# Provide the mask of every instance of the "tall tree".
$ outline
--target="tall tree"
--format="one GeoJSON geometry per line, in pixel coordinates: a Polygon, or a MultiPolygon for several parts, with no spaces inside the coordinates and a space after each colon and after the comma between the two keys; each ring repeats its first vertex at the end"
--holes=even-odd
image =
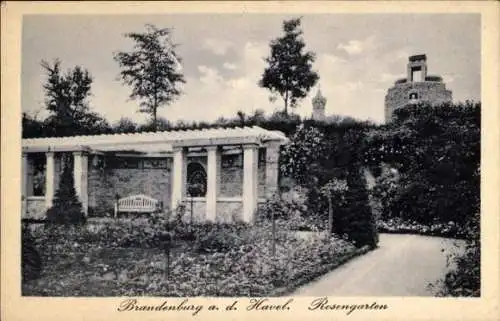
{"type": "Polygon", "coordinates": [[[81,67],[77,66],[64,72],[61,69],[61,60],[55,59],[52,64],[42,60],[41,65],[47,74],[47,79],[43,86],[45,93],[45,107],[51,114],[44,122],[45,130],[45,134],[59,136],[79,134],[88,134],[96,131],[100,132],[109,130],[109,126],[103,118],[89,110],[89,104],[88,99],[91,95],[91,87],[93,79],[89,72],[81,67]]]}
{"type": "Polygon", "coordinates": [[[284,111],[286,116],[288,111],[288,106],[295,107],[300,100],[306,97],[308,92],[316,83],[319,79],[318,74],[312,70],[312,64],[315,59],[315,53],[308,51],[304,51],[305,47],[305,43],[302,37],[303,32],[300,28],[301,18],[283,21],[283,27],[284,35],[271,41],[270,45],[271,53],[269,57],[265,58],[268,66],[264,71],[258,85],[271,91],[273,100],[278,95],[284,100],[284,111]]]}
{"type": "Polygon", "coordinates": [[[119,52],[114,55],[114,59],[118,62],[121,68],[120,76],[124,83],[132,87],[132,91],[129,97],[133,100],[138,100],[140,104],[140,111],[151,115],[153,119],[153,129],[156,130],[157,126],[157,112],[158,108],[169,104],[182,93],[177,84],[185,83],[184,75],[180,72],[181,66],[181,60],[174,49],[178,46],[171,41],[171,30],[167,28],[160,29],[153,25],[147,24],[145,33],[128,33],[124,35],[134,41],[134,49],[130,52],[119,52]]]}

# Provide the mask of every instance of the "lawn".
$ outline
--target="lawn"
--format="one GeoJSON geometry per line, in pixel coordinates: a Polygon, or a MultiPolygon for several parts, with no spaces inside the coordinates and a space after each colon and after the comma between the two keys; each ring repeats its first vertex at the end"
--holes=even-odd
{"type": "Polygon", "coordinates": [[[331,270],[356,256],[368,252],[368,248],[357,248],[347,241],[314,232],[301,234],[287,229],[283,226],[277,225],[276,243],[273,248],[272,235],[269,224],[250,226],[242,224],[226,225],[213,224],[193,225],[182,223],[171,224],[170,237],[166,237],[164,222],[145,220],[114,221],[104,220],[74,227],[40,227],[32,232],[43,260],[43,269],[39,279],[22,282],[22,294],[26,296],[170,296],[175,297],[198,296],[274,296],[288,293],[297,287],[331,270]],[[167,256],[167,243],[170,250],[167,256]]]}

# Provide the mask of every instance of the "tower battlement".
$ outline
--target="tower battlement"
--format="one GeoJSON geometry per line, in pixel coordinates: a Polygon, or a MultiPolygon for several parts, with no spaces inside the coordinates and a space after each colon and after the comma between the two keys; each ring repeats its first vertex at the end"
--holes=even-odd
{"type": "Polygon", "coordinates": [[[452,92],[446,89],[442,77],[433,75],[428,75],[427,56],[423,54],[409,56],[407,67],[407,74],[406,78],[396,80],[393,87],[389,88],[385,100],[385,117],[386,123],[392,121],[393,117],[394,111],[398,109],[409,105],[421,103],[428,103],[432,105],[438,105],[443,103],[452,101],[452,92]]]}

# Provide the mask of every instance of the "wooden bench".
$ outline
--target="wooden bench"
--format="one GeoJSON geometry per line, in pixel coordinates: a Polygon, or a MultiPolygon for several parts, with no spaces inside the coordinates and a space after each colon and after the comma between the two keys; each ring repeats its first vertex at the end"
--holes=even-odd
{"type": "Polygon", "coordinates": [[[115,202],[115,206],[114,217],[116,218],[119,212],[136,213],[153,213],[158,212],[162,210],[162,206],[161,202],[153,198],[146,195],[138,194],[140,195],[134,195],[119,199],[115,202]]]}

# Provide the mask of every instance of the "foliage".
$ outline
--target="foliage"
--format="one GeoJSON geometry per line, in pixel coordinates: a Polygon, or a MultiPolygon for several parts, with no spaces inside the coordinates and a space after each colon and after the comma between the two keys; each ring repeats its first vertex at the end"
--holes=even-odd
{"type": "Polygon", "coordinates": [[[400,109],[395,112],[396,119],[390,124],[374,129],[368,133],[363,153],[365,164],[370,167],[385,166],[393,169],[393,175],[381,169],[372,196],[381,206],[382,220],[378,222],[380,231],[396,233],[412,233],[460,238],[466,238],[467,244],[464,253],[453,256],[450,267],[450,271],[443,280],[434,285],[439,296],[480,296],[480,290],[480,156],[481,104],[468,101],[460,104],[445,104],[435,107],[424,105],[412,106],[400,109]]]}
{"type": "Polygon", "coordinates": [[[281,160],[281,171],[283,175],[292,177],[297,183],[306,187],[308,200],[306,204],[309,211],[309,216],[315,216],[324,220],[328,217],[328,221],[332,224],[334,233],[341,235],[346,235],[359,246],[367,245],[372,247],[376,246],[378,239],[374,218],[371,211],[366,184],[361,174],[365,132],[370,128],[370,124],[346,123],[313,123],[300,125],[288,144],[283,149],[281,160]],[[333,203],[330,216],[328,195],[334,189],[340,198],[333,203]]]}
{"type": "Polygon", "coordinates": [[[74,120],[88,112],[89,108],[87,99],[91,94],[91,87],[93,80],[88,71],[83,69],[79,65],[63,74],[61,71],[61,60],[55,59],[52,66],[47,61],[42,61],[41,66],[47,73],[47,81],[43,86],[46,97],[45,102],[46,108],[56,116],[63,126],[70,126],[74,120]]]}
{"type": "Polygon", "coordinates": [[[129,118],[125,117],[121,117],[117,122],[113,124],[112,128],[114,133],[132,133],[136,132],[137,126],[137,125],[134,121],[129,118]]]}
{"type": "Polygon", "coordinates": [[[242,234],[242,226],[234,225],[230,224],[226,225],[211,226],[209,230],[206,230],[198,235],[195,245],[195,250],[200,253],[225,252],[240,247],[243,243],[242,234]]]}
{"type": "Polygon", "coordinates": [[[368,200],[368,193],[364,179],[359,169],[353,169],[349,171],[346,179],[348,188],[345,194],[345,206],[338,208],[333,218],[333,229],[335,234],[342,235],[346,235],[355,245],[359,247],[363,246],[376,247],[378,240],[378,235],[374,217],[371,211],[368,200]]]}
{"type": "Polygon", "coordinates": [[[41,257],[35,245],[35,241],[28,228],[23,225],[22,232],[22,254],[21,258],[22,272],[22,282],[39,278],[42,268],[42,264],[41,257]]]}
{"type": "Polygon", "coordinates": [[[297,197],[297,194],[290,197],[274,195],[272,198],[266,200],[266,202],[261,206],[259,206],[259,211],[257,221],[258,224],[270,224],[274,218],[276,224],[282,228],[287,230],[300,231],[319,231],[323,224],[319,217],[310,213],[307,208],[304,201],[297,197]]]}
{"type": "Polygon", "coordinates": [[[91,87],[93,80],[89,72],[81,67],[77,66],[64,72],[61,69],[61,61],[57,59],[51,64],[45,61],[41,63],[42,67],[47,74],[47,79],[43,86],[45,93],[45,108],[51,113],[46,119],[41,120],[24,113],[22,118],[23,138],[80,135],[107,133],[111,132],[111,128],[105,119],[96,113],[90,111],[88,99],[91,95],[91,87]]]}
{"type": "Polygon", "coordinates": [[[328,199],[328,232],[331,233],[333,232],[334,210],[342,207],[346,205],[345,200],[345,194],[348,190],[347,182],[345,180],[341,180],[333,178],[326,184],[320,188],[321,195],[328,199]]]}
{"type": "MultiPolygon", "coordinates": [[[[177,123],[177,127],[169,121],[163,117],[157,117],[156,122],[153,120],[151,120],[145,123],[146,124],[137,125],[137,132],[144,132],[165,131],[177,129],[182,129],[184,125],[181,120],[177,123]]],[[[194,121],[193,124],[195,124],[194,121]]]]}
{"type": "Polygon", "coordinates": [[[281,152],[281,165],[280,167],[282,175],[293,178],[298,184],[307,185],[311,183],[311,179],[316,178],[318,161],[323,156],[324,150],[324,136],[319,130],[314,127],[309,127],[299,126],[297,130],[290,140],[288,144],[284,146],[281,152]]]}
{"type": "Polygon", "coordinates": [[[408,221],[398,218],[383,220],[377,220],[377,227],[379,232],[384,233],[407,234],[414,234],[444,237],[462,239],[466,238],[467,234],[467,228],[452,221],[445,223],[435,223],[426,225],[418,223],[414,221],[408,221]]]}
{"type": "Polygon", "coordinates": [[[296,214],[300,215],[307,211],[306,207],[301,203],[295,199],[288,200],[281,197],[275,194],[272,198],[266,200],[266,201],[260,209],[259,214],[259,219],[270,220],[274,217],[276,219],[283,219],[285,220],[290,218],[296,214]]]}
{"type": "Polygon", "coordinates": [[[25,138],[39,137],[43,137],[46,135],[43,121],[39,120],[38,120],[36,116],[31,116],[28,114],[23,112],[22,115],[22,137],[25,138]]]}
{"type": "Polygon", "coordinates": [[[75,191],[73,174],[69,160],[70,158],[66,157],[65,166],[62,173],[59,188],[56,193],[53,202],[53,206],[47,210],[47,222],[51,224],[80,224],[85,222],[85,216],[82,210],[82,205],[78,199],[75,191]]]}
{"type": "MultiPolygon", "coordinates": [[[[263,110],[257,109],[250,115],[245,114],[244,120],[237,116],[230,118],[219,117],[216,121],[210,123],[206,122],[187,121],[181,120],[174,123],[162,117],[158,117],[156,123],[156,128],[158,131],[169,130],[193,130],[213,128],[232,128],[246,126],[259,126],[265,129],[272,130],[277,130],[283,132],[286,136],[290,137],[294,134],[298,127],[302,124],[306,127],[316,127],[329,135],[329,139],[339,140],[344,133],[351,130],[359,132],[373,127],[373,124],[366,122],[361,122],[345,117],[333,117],[323,122],[307,120],[302,120],[299,115],[290,113],[286,114],[282,111],[278,111],[268,116],[264,115],[263,110]],[[334,138],[337,134],[340,138],[334,138]]],[[[132,133],[151,132],[154,130],[152,121],[142,124],[136,124],[131,120],[124,116],[125,121],[120,119],[111,126],[104,124],[100,127],[92,129],[88,126],[83,130],[79,132],[79,135],[94,135],[104,133],[132,133]]],[[[23,114],[23,138],[34,137],[63,136],[55,129],[49,128],[43,120],[39,120],[34,116],[23,114]]],[[[344,150],[345,148],[352,149],[358,148],[358,146],[351,146],[348,144],[342,144],[342,149],[338,148],[338,152],[344,150]]]]}
{"type": "Polygon", "coordinates": [[[181,59],[174,49],[178,46],[171,41],[171,30],[168,28],[158,29],[155,25],[146,24],[146,32],[142,33],[131,32],[124,35],[134,41],[134,49],[130,52],[118,52],[114,57],[122,69],[120,75],[124,83],[132,87],[131,99],[139,101],[141,107],[140,111],[152,115],[153,130],[157,130],[157,108],[170,104],[175,98],[181,94],[178,84],[185,83],[184,75],[179,71],[181,59]]]}
{"type": "Polygon", "coordinates": [[[392,169],[387,169],[382,171],[381,175],[377,177],[375,181],[375,185],[370,192],[370,196],[374,202],[374,209],[375,213],[380,219],[385,220],[389,219],[391,217],[390,210],[391,206],[395,203],[396,195],[397,197],[399,183],[398,180],[399,178],[396,170],[392,169]]]}
{"type": "Polygon", "coordinates": [[[437,289],[436,293],[438,296],[471,297],[479,297],[481,294],[481,255],[480,232],[480,213],[476,211],[475,215],[471,216],[465,226],[466,236],[466,242],[465,251],[461,254],[454,256],[451,261],[453,265],[450,270],[446,275],[444,279],[434,285],[437,289]]]}
{"type": "MultiPolygon", "coordinates": [[[[118,235],[108,233],[114,224],[101,219],[100,229],[96,229],[95,223],[84,226],[73,226],[67,229],[57,226],[50,231],[46,228],[39,231],[36,239],[39,245],[43,247],[42,251],[47,268],[39,280],[23,282],[23,295],[64,296],[128,296],[147,295],[180,297],[193,296],[267,296],[288,293],[298,286],[342,264],[355,256],[366,252],[367,248],[357,249],[347,241],[334,238],[325,238],[316,233],[310,233],[310,237],[299,237],[294,233],[281,229],[277,239],[276,257],[271,255],[271,236],[269,228],[218,224],[203,224],[194,227],[201,240],[212,238],[207,235],[221,235],[216,238],[222,241],[225,235],[234,234],[242,242],[238,244],[232,243],[230,248],[212,247],[214,251],[198,251],[197,242],[184,242],[174,235],[171,253],[170,273],[166,274],[166,255],[163,249],[156,247],[121,247],[118,242],[111,246],[107,242],[118,235]]],[[[137,226],[127,231],[139,230],[137,226]]],[[[141,220],[144,225],[148,220],[141,220]]]]}
{"type": "Polygon", "coordinates": [[[344,197],[343,193],[347,192],[348,190],[347,182],[345,180],[341,180],[334,178],[333,178],[326,184],[322,186],[320,190],[322,194],[328,197],[332,197],[336,199],[338,201],[343,201],[344,197]]]}
{"type": "Polygon", "coordinates": [[[372,195],[382,205],[384,219],[399,218],[427,225],[452,221],[462,226],[471,215],[479,210],[480,180],[480,104],[468,102],[464,104],[448,105],[433,107],[424,105],[409,107],[398,110],[396,120],[391,124],[371,131],[367,136],[364,152],[365,165],[370,166],[384,163],[396,171],[397,177],[377,179],[377,184],[372,195]]]}
{"type": "Polygon", "coordinates": [[[296,107],[298,101],[306,97],[310,89],[315,85],[319,78],[318,74],[312,70],[312,64],[315,59],[314,53],[309,51],[304,52],[305,44],[302,38],[303,31],[300,28],[301,20],[300,19],[293,19],[283,22],[283,29],[284,35],[271,41],[270,46],[271,51],[270,56],[265,59],[268,65],[265,69],[259,83],[260,86],[269,90],[274,94],[279,94],[284,102],[284,111],[286,115],[288,111],[288,106],[292,107],[296,107]]]}

